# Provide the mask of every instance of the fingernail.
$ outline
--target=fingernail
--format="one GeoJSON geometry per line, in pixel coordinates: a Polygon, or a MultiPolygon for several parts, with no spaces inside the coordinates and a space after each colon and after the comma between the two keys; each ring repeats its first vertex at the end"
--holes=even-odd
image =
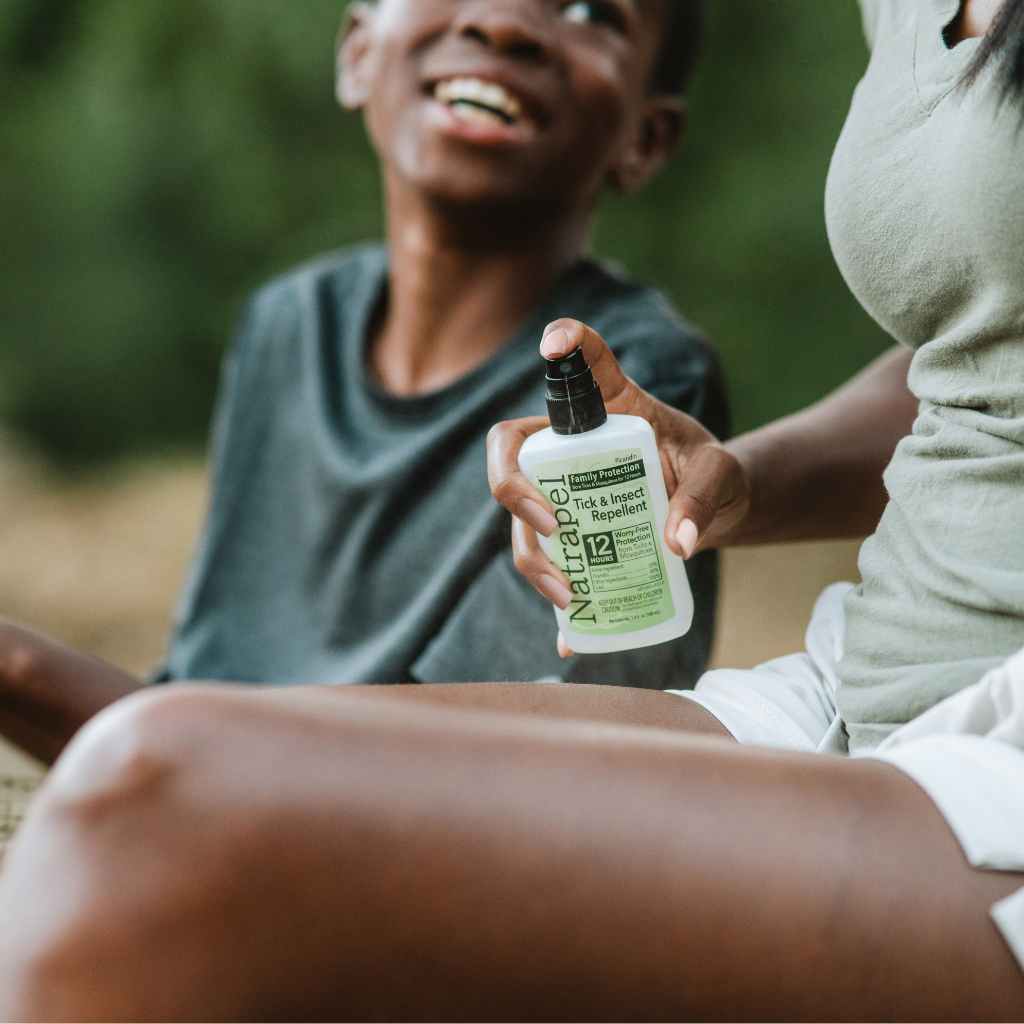
{"type": "Polygon", "coordinates": [[[676,537],[677,542],[682,550],[685,559],[691,558],[696,548],[699,537],[699,531],[697,526],[691,519],[684,519],[677,530],[676,537]]]}
{"type": "Polygon", "coordinates": [[[516,505],[517,515],[536,530],[545,536],[551,536],[557,529],[558,523],[555,517],[535,501],[528,498],[521,498],[516,505]]]}
{"type": "Polygon", "coordinates": [[[541,352],[547,359],[554,359],[572,353],[572,344],[568,334],[564,328],[557,328],[544,338],[541,345],[541,352]]]}
{"type": "Polygon", "coordinates": [[[545,596],[564,611],[572,602],[572,595],[569,589],[555,577],[548,575],[541,575],[537,583],[538,587],[545,596]]]}
{"type": "Polygon", "coordinates": [[[557,652],[562,660],[567,660],[572,657],[574,653],[565,640],[564,636],[559,630],[557,641],[557,652]]]}

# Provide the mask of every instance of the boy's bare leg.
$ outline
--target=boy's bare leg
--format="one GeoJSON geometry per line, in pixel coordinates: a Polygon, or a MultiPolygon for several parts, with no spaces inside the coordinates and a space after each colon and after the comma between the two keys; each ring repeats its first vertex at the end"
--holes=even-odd
{"type": "Polygon", "coordinates": [[[43,763],[52,763],[80,728],[92,717],[111,704],[141,688],[141,682],[112,665],[77,651],[34,631],[0,620],[0,735],[43,763]]]}
{"type": "Polygon", "coordinates": [[[990,903],[1024,883],[1021,877],[973,872],[929,799],[900,772],[884,764],[760,752],[669,731],[455,710],[320,690],[248,693],[185,689],[129,699],[90,726],[69,750],[11,854],[0,888],[0,1018],[389,1018],[1018,1018],[1024,1011],[1024,979],[987,916],[990,903]]]}

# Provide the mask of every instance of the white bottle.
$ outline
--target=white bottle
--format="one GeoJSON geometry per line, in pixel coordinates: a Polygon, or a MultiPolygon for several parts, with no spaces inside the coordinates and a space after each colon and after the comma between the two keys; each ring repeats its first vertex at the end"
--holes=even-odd
{"type": "Polygon", "coordinates": [[[693,600],[682,560],[665,547],[663,539],[668,510],[668,498],[653,428],[641,417],[607,415],[600,392],[580,350],[565,358],[548,362],[547,381],[551,427],[530,437],[519,454],[520,469],[553,505],[560,529],[550,538],[540,537],[544,551],[570,581],[574,599],[568,610],[555,609],[558,624],[568,645],[578,654],[608,653],[656,645],[684,636],[693,624],[693,600]]]}

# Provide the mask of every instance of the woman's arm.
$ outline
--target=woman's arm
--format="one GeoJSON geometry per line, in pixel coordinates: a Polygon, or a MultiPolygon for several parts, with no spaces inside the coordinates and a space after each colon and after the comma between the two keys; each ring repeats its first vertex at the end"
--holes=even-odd
{"type": "Polygon", "coordinates": [[[140,688],[140,682],[115,667],[90,656],[80,653],[32,631],[0,621],[0,734],[40,761],[51,764],[79,729],[103,708],[140,688]]]}
{"type": "Polygon", "coordinates": [[[0,1019],[1016,1019],[1024,1010],[1024,977],[987,916],[990,905],[1024,883],[1020,876],[972,871],[930,799],[904,775],[886,763],[776,754],[670,732],[423,707],[362,692],[245,692],[204,689],[151,694],[123,703],[83,732],[40,797],[0,880],[0,1019]]]}
{"type": "Polygon", "coordinates": [[[808,409],[729,442],[724,447],[741,463],[750,482],[751,500],[750,511],[723,542],[734,545],[864,536],[875,530],[887,499],[882,476],[900,440],[911,432],[918,404],[906,385],[912,354],[903,348],[888,351],[842,388],[808,409]]]}
{"type": "MultiPolygon", "coordinates": [[[[881,477],[898,441],[911,431],[917,405],[905,383],[911,355],[897,350],[888,353],[835,394],[805,411],[724,444],[693,419],[654,399],[623,374],[613,354],[595,331],[575,321],[559,321],[549,327],[540,350],[551,359],[582,346],[611,412],[642,416],[655,426],[672,501],[665,540],[674,552],[689,557],[699,548],[864,535],[876,527],[886,499],[881,477]]],[[[551,534],[555,525],[549,504],[518,469],[518,453],[527,437],[547,424],[539,417],[497,425],[488,438],[488,470],[493,494],[516,517],[512,539],[518,566],[539,592],[551,600],[565,580],[540,550],[535,531],[551,534]]]]}

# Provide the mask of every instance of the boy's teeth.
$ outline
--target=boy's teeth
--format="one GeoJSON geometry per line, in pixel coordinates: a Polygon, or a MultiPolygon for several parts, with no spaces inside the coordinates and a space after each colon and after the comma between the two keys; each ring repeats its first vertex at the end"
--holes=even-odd
{"type": "Polygon", "coordinates": [[[488,111],[493,111],[510,121],[517,121],[523,111],[520,102],[501,85],[474,78],[457,78],[440,82],[435,89],[435,99],[450,106],[458,105],[461,112],[466,113],[470,109],[478,110],[488,116],[488,111]]]}
{"type": "Polygon", "coordinates": [[[507,125],[509,121],[494,111],[475,106],[462,102],[451,104],[451,109],[455,111],[461,119],[472,122],[494,124],[507,125]]]}

